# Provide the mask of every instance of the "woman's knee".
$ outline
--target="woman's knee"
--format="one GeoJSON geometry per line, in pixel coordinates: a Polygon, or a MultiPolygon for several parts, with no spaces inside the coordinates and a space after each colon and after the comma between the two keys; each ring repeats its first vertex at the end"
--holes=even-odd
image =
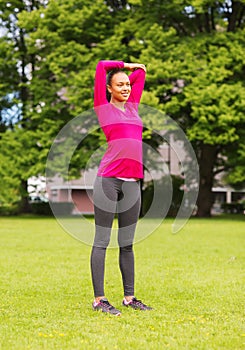
{"type": "Polygon", "coordinates": [[[111,228],[100,227],[96,226],[96,231],[94,240],[94,244],[93,245],[97,247],[106,248],[108,247],[110,240],[111,232],[111,228]]]}
{"type": "Polygon", "coordinates": [[[120,252],[132,252],[133,250],[133,244],[128,245],[123,247],[120,247],[120,252]]]}

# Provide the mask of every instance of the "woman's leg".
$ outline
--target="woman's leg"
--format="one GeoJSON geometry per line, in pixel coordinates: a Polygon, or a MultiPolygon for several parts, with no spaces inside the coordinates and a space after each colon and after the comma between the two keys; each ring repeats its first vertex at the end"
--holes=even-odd
{"type": "Polygon", "coordinates": [[[119,229],[118,233],[119,253],[119,264],[122,276],[123,283],[124,289],[124,296],[134,296],[134,260],[133,243],[136,226],[139,217],[141,201],[140,186],[140,182],[128,182],[124,181],[122,188],[123,198],[119,201],[118,206],[118,215],[119,229]]]}
{"type": "Polygon", "coordinates": [[[92,280],[94,292],[94,296],[98,298],[104,296],[104,277],[105,261],[106,249],[110,241],[111,230],[114,217],[115,213],[118,196],[118,183],[117,179],[109,178],[97,177],[94,184],[93,199],[94,203],[95,219],[95,235],[94,242],[91,254],[91,270],[92,280]]]}

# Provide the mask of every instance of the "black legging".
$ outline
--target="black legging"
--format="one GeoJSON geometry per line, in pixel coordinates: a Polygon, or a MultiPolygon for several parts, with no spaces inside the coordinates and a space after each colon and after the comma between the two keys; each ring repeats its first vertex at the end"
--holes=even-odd
{"type": "Polygon", "coordinates": [[[104,279],[105,259],[106,249],[110,241],[111,230],[115,213],[118,215],[118,229],[119,259],[119,264],[122,276],[125,296],[134,295],[134,262],[133,243],[136,224],[139,216],[140,206],[140,185],[139,181],[126,181],[116,178],[97,177],[94,184],[94,189],[93,196],[95,215],[95,225],[96,229],[93,247],[91,254],[91,269],[94,292],[95,297],[104,296],[104,279]]]}

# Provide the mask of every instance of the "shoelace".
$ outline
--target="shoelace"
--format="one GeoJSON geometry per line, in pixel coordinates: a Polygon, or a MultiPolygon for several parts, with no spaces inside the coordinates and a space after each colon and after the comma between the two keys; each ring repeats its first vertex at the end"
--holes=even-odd
{"type": "Polygon", "coordinates": [[[99,302],[102,304],[103,304],[104,307],[109,310],[112,309],[113,309],[115,308],[111,305],[110,304],[108,301],[103,301],[105,300],[99,302]]]}
{"type": "Polygon", "coordinates": [[[135,305],[146,307],[146,305],[142,303],[142,301],[141,300],[137,300],[136,298],[132,300],[132,303],[137,304],[135,305]]]}

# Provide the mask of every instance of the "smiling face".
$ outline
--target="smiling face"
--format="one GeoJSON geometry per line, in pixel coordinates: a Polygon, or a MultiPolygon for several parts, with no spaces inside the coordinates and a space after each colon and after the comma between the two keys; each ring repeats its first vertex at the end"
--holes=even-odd
{"type": "Polygon", "coordinates": [[[115,103],[122,102],[126,102],[130,96],[131,88],[130,82],[128,77],[126,73],[121,72],[117,72],[119,73],[114,74],[111,80],[111,84],[106,86],[111,95],[111,101],[109,102],[115,103]]]}

